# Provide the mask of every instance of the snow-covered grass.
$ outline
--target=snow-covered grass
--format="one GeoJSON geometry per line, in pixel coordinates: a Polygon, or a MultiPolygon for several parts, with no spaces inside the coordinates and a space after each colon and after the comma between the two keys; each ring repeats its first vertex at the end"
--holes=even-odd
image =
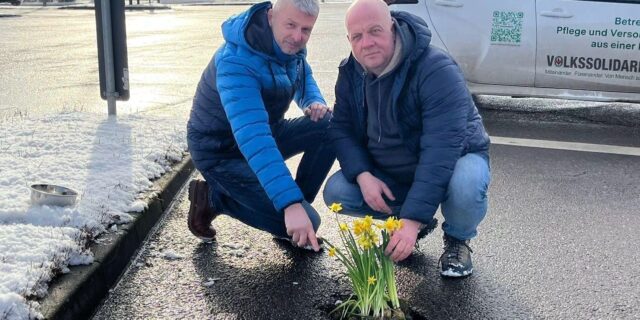
{"type": "Polygon", "coordinates": [[[134,114],[115,117],[72,111],[44,117],[18,116],[0,120],[0,319],[25,319],[41,317],[38,303],[32,300],[46,295],[49,282],[58,274],[68,272],[68,266],[93,263],[93,255],[87,247],[88,242],[114,225],[129,222],[132,217],[126,212],[139,212],[145,210],[146,204],[142,197],[158,190],[150,190],[154,180],[171,169],[172,164],[182,159],[186,151],[186,126],[184,117],[161,117],[144,114],[134,114]],[[36,183],[49,183],[72,188],[79,192],[78,202],[72,207],[54,207],[30,205],[30,186],[36,183]]]}

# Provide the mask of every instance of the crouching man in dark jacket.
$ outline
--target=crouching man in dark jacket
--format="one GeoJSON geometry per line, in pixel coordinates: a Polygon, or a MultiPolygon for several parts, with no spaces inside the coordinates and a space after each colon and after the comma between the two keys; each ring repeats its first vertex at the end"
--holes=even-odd
{"type": "Polygon", "coordinates": [[[487,212],[487,191],[490,180],[489,156],[488,151],[490,142],[459,67],[446,53],[430,45],[431,33],[422,19],[405,12],[391,12],[383,0],[356,0],[346,12],[346,26],[352,50],[351,56],[341,63],[336,88],[336,100],[329,132],[342,169],[329,178],[324,191],[325,204],[342,203],[342,213],[353,215],[372,215],[376,218],[385,218],[391,215],[398,216],[403,222],[403,227],[394,233],[385,251],[395,261],[403,260],[411,254],[418,238],[435,227],[434,215],[439,205],[445,220],[443,224],[445,249],[440,259],[441,275],[457,277],[470,275],[473,270],[469,240],[477,235],[477,227],[487,212]]]}

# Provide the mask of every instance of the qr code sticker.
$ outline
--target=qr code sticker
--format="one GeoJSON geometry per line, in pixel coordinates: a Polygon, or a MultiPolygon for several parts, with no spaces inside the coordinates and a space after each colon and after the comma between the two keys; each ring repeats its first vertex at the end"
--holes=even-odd
{"type": "Polygon", "coordinates": [[[494,11],[493,16],[491,38],[492,44],[503,44],[518,45],[521,43],[522,27],[524,15],[524,12],[506,11],[494,11]]]}

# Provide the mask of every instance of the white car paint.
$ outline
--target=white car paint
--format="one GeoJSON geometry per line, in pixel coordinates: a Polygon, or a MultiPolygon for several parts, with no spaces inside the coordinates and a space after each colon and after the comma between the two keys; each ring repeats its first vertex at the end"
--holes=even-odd
{"type": "Polygon", "coordinates": [[[518,96],[532,96],[601,101],[617,101],[640,102],[640,0],[593,1],[581,0],[397,0],[389,6],[394,10],[406,11],[424,18],[432,32],[432,44],[449,52],[461,67],[472,93],[518,96]]]}

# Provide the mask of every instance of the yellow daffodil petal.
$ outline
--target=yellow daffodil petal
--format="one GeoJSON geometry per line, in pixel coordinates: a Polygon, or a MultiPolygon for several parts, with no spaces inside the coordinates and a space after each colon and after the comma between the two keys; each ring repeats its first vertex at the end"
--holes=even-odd
{"type": "Polygon", "coordinates": [[[358,238],[358,243],[361,247],[364,250],[369,250],[367,249],[371,248],[371,243],[369,238],[364,235],[358,238]]]}
{"type": "Polygon", "coordinates": [[[336,253],[336,249],[335,247],[331,247],[329,250],[328,254],[330,257],[334,257],[336,253]]]}
{"type": "Polygon", "coordinates": [[[341,231],[348,231],[348,227],[346,223],[340,223],[339,226],[341,231]]]}
{"type": "Polygon", "coordinates": [[[394,217],[390,217],[385,221],[384,225],[384,229],[389,233],[393,233],[391,232],[398,230],[402,227],[402,222],[394,217]]]}
{"type": "Polygon", "coordinates": [[[370,229],[373,224],[373,220],[372,216],[366,215],[363,221],[366,229],[370,229]]]}
{"type": "Polygon", "coordinates": [[[341,203],[332,203],[329,207],[329,208],[332,212],[337,213],[341,211],[342,209],[341,203]]]}
{"type": "Polygon", "coordinates": [[[353,230],[355,235],[358,236],[362,234],[365,230],[365,228],[362,222],[362,220],[358,219],[353,222],[353,230]]]}
{"type": "Polygon", "coordinates": [[[376,244],[379,242],[379,236],[376,234],[371,234],[370,237],[370,242],[373,244],[371,245],[376,244]]]}

